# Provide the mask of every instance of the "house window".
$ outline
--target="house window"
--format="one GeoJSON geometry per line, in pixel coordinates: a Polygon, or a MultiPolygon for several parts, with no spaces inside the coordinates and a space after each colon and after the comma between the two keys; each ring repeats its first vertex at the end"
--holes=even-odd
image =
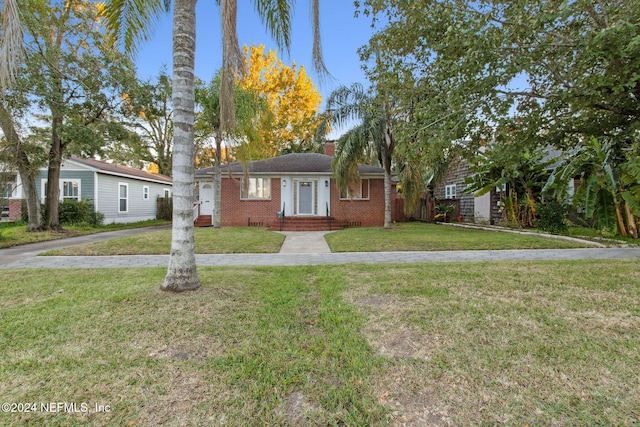
{"type": "Polygon", "coordinates": [[[0,198],[8,199],[13,197],[13,192],[14,184],[10,182],[4,184],[0,184],[0,198]]]}
{"type": "Polygon", "coordinates": [[[80,201],[80,180],[61,180],[61,189],[60,193],[63,200],[75,200],[80,201]]]}
{"type": "Polygon", "coordinates": [[[456,197],[456,184],[451,184],[453,185],[446,185],[445,188],[445,198],[448,199],[455,199],[456,197]]]}
{"type": "MultiPolygon", "coordinates": [[[[80,201],[81,197],[81,180],[61,179],[59,186],[59,196],[60,200],[75,200],[80,201]]],[[[42,178],[41,183],[41,193],[43,203],[46,199],[47,195],[47,186],[48,180],[42,178]]]]}
{"type": "Polygon", "coordinates": [[[164,191],[164,198],[169,198],[170,196],[170,190],[165,188],[164,191]]]}
{"type": "Polygon", "coordinates": [[[248,199],[267,200],[271,198],[271,178],[259,178],[251,177],[253,178],[243,179],[241,191],[241,199],[248,199]]]}
{"type": "Polygon", "coordinates": [[[369,200],[370,184],[370,179],[363,179],[359,181],[361,182],[348,183],[346,188],[340,191],[340,199],[363,200],[369,200]]]}
{"type": "Polygon", "coordinates": [[[120,213],[124,213],[128,212],[128,184],[124,183],[120,183],[118,184],[119,190],[119,203],[118,212],[120,213]]]}
{"type": "Polygon", "coordinates": [[[150,200],[150,191],[149,186],[143,186],[143,200],[147,201],[150,200]]]}

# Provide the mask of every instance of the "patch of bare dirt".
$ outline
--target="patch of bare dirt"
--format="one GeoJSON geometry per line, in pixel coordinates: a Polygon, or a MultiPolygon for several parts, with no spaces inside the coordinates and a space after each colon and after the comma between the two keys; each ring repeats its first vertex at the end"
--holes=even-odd
{"type": "Polygon", "coordinates": [[[323,412],[323,409],[318,405],[314,403],[301,391],[294,391],[285,397],[282,405],[278,408],[276,410],[277,415],[287,420],[287,425],[292,426],[303,426],[307,425],[311,415],[323,412]]]}
{"type": "Polygon", "coordinates": [[[373,385],[380,404],[391,410],[390,416],[394,425],[401,426],[448,427],[453,426],[450,416],[451,409],[437,400],[430,391],[428,387],[416,373],[412,372],[412,367],[405,365],[389,369],[384,377],[377,378],[373,385]]]}

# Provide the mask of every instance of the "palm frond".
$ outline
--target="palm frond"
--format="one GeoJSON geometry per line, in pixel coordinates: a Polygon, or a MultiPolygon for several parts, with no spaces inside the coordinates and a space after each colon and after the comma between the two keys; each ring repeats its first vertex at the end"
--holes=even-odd
{"type": "Polygon", "coordinates": [[[0,35],[0,86],[7,89],[14,81],[21,63],[24,56],[23,35],[23,29],[20,17],[20,12],[17,0],[4,0],[2,14],[2,27],[0,35]]]}
{"type": "Polygon", "coordinates": [[[168,1],[158,0],[108,0],[105,6],[105,12],[106,24],[108,29],[115,39],[117,43],[121,45],[128,54],[135,55],[137,47],[140,41],[145,41],[149,39],[160,16],[164,13],[168,12],[170,5],[168,1]]]}
{"type": "Polygon", "coordinates": [[[258,15],[273,39],[277,44],[279,48],[289,53],[291,45],[291,27],[293,4],[293,0],[253,0],[254,6],[258,15]]]}
{"type": "Polygon", "coordinates": [[[359,181],[358,163],[362,162],[364,158],[364,154],[367,143],[367,136],[363,128],[360,126],[349,131],[343,135],[337,140],[334,158],[332,162],[332,166],[336,177],[336,183],[341,190],[345,189],[349,183],[355,182],[359,181]]]}

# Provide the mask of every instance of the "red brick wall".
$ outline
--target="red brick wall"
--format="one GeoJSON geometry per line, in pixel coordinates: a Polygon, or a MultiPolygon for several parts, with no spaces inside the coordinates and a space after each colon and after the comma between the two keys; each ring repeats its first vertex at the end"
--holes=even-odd
{"type": "MultiPolygon", "coordinates": [[[[221,219],[221,226],[246,226],[250,223],[261,223],[266,226],[277,221],[277,213],[282,209],[281,202],[281,180],[277,178],[271,178],[271,200],[240,200],[240,181],[236,179],[223,178],[221,190],[222,194],[221,219]]],[[[331,183],[331,215],[340,222],[358,222],[363,226],[384,226],[384,179],[370,179],[370,200],[340,200],[338,190],[332,178],[331,183]]],[[[402,200],[392,188],[392,221],[401,220],[402,206],[402,200]]]]}
{"type": "Polygon", "coordinates": [[[247,226],[249,222],[256,223],[262,222],[266,226],[277,219],[277,214],[282,208],[280,205],[281,193],[280,188],[280,178],[271,178],[271,200],[240,200],[240,180],[236,179],[223,178],[221,188],[221,226],[247,226]]]}
{"type": "Polygon", "coordinates": [[[384,226],[384,179],[370,179],[370,195],[369,200],[341,200],[339,197],[339,192],[335,184],[335,180],[331,179],[332,188],[331,197],[331,215],[340,222],[357,222],[364,226],[384,226]]]}
{"type": "Polygon", "coordinates": [[[21,219],[22,207],[22,200],[20,199],[10,199],[9,202],[9,220],[13,221],[14,220],[19,220],[21,219]]]}

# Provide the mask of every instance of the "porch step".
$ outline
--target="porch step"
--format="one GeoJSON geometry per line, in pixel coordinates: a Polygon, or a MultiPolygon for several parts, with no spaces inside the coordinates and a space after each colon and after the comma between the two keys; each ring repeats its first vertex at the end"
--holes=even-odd
{"type": "Polygon", "coordinates": [[[201,215],[195,220],[194,225],[196,227],[208,227],[212,226],[212,216],[210,215],[201,215]]]}
{"type": "Polygon", "coordinates": [[[323,231],[336,230],[342,228],[340,223],[332,217],[284,217],[284,222],[279,220],[272,225],[271,229],[285,231],[323,231]]]}

